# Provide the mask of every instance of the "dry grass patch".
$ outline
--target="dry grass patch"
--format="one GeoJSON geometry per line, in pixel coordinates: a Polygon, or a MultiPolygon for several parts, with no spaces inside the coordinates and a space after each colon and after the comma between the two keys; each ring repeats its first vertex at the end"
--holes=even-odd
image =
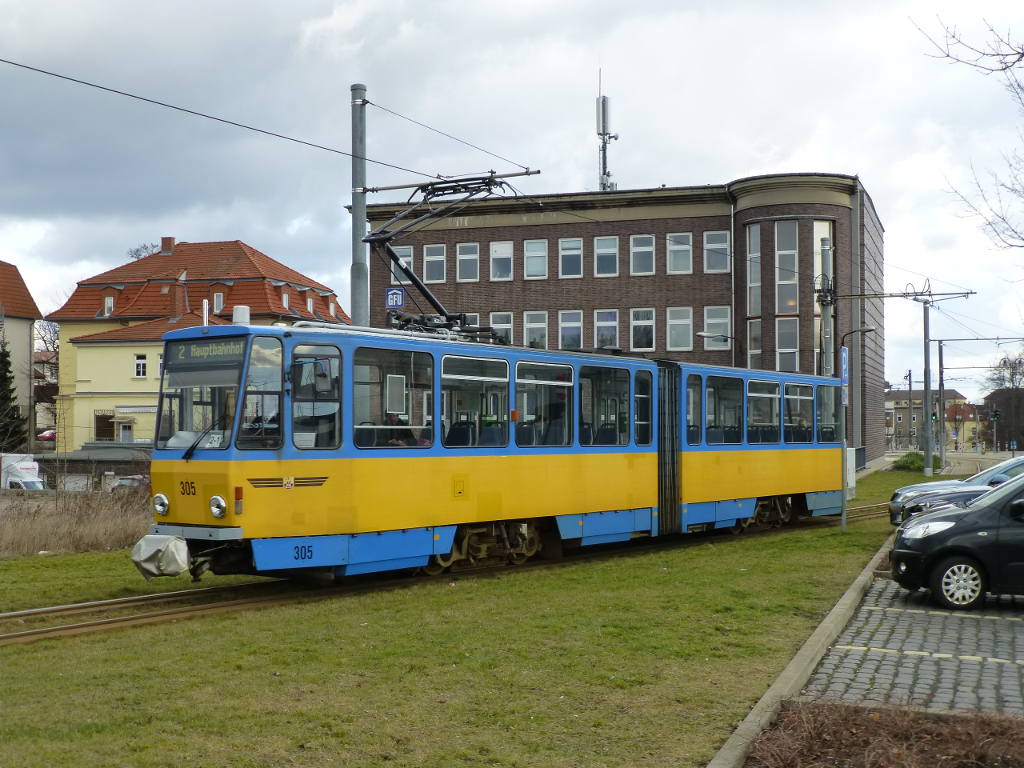
{"type": "Polygon", "coordinates": [[[29,495],[5,495],[0,501],[0,557],[13,557],[36,554],[40,552],[73,553],[121,549],[131,546],[148,531],[152,516],[147,504],[146,488],[128,492],[62,492],[41,494],[45,498],[37,499],[29,495]]]}
{"type": "Polygon", "coordinates": [[[774,728],[764,732],[754,743],[746,768],[935,768],[1012,768],[1024,766],[1024,719],[980,714],[938,715],[903,709],[866,709],[833,702],[785,704],[774,728]]]}

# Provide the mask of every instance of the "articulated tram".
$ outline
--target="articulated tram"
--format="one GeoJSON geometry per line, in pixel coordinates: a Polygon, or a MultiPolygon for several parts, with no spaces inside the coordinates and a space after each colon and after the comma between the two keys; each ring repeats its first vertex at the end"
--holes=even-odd
{"type": "Polygon", "coordinates": [[[454,333],[433,334],[301,322],[289,327],[225,325],[178,330],[166,335],[157,432],[151,467],[153,526],[132,555],[146,576],[192,572],[279,574],[325,568],[338,576],[411,568],[438,573],[448,568],[491,561],[520,563],[535,555],[558,553],[563,544],[588,545],[746,525],[754,520],[782,523],[794,516],[838,514],[841,509],[840,389],[835,379],[585,352],[554,351],[463,341],[454,333]]]}

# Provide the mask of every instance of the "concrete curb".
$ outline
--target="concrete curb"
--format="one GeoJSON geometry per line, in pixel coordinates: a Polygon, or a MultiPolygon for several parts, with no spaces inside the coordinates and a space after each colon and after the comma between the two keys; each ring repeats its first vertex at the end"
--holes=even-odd
{"type": "Polygon", "coordinates": [[[707,764],[707,768],[742,768],[750,751],[752,741],[773,723],[784,700],[795,697],[807,682],[829,647],[842,631],[853,615],[874,578],[874,572],[887,554],[891,545],[891,536],[868,563],[775,681],[739,725],[711,761],[707,764]]]}

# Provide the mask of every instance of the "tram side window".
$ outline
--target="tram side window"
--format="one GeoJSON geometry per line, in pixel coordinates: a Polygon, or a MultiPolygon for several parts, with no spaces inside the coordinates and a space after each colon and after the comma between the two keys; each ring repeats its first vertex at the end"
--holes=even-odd
{"type": "Polygon", "coordinates": [[[443,418],[442,443],[447,447],[499,447],[508,445],[508,396],[509,366],[506,360],[445,356],[442,361],[442,410],[443,418]]]}
{"type": "Polygon", "coordinates": [[[336,347],[327,345],[302,345],[296,347],[293,353],[291,372],[292,386],[292,437],[294,445],[301,449],[337,448],[341,442],[340,352],[336,347]]]}
{"type": "Polygon", "coordinates": [[[818,387],[816,391],[816,410],[819,442],[837,442],[841,440],[840,428],[841,391],[839,387],[823,385],[818,387]]]}
{"type": "Polygon", "coordinates": [[[583,366],[580,370],[580,445],[627,445],[629,441],[629,375],[626,369],[583,366]]]}
{"type": "Polygon", "coordinates": [[[774,382],[752,381],[747,384],[748,408],[747,427],[748,443],[753,444],[778,443],[780,439],[780,385],[774,382]]]}
{"type": "Polygon", "coordinates": [[[276,338],[260,336],[253,339],[246,379],[241,424],[236,444],[239,449],[276,449],[282,446],[281,409],[283,371],[283,355],[281,341],[276,338]]]}
{"type": "Polygon", "coordinates": [[[786,384],[784,402],[784,426],[785,442],[790,443],[809,443],[813,441],[813,419],[814,399],[812,386],[803,384],[786,384]]]}
{"type": "Polygon", "coordinates": [[[551,446],[566,446],[572,443],[572,403],[573,371],[571,366],[537,363],[519,362],[516,368],[516,402],[520,420],[516,426],[516,444],[520,446],[546,445],[551,446]]]}
{"type": "Polygon", "coordinates": [[[433,430],[431,418],[431,406],[433,395],[433,359],[428,353],[399,350],[360,347],[356,350],[353,360],[353,443],[360,448],[391,448],[428,447],[433,444],[433,430]]]}
{"type": "Polygon", "coordinates": [[[637,445],[649,445],[652,441],[652,431],[651,427],[652,415],[652,374],[648,371],[637,371],[635,375],[634,411],[635,427],[635,441],[637,445]]]}
{"type": "Polygon", "coordinates": [[[715,376],[708,376],[706,392],[706,443],[711,444],[737,444],[742,442],[743,408],[743,380],[739,378],[715,376]]]}
{"type": "Polygon", "coordinates": [[[687,378],[687,435],[686,440],[688,445],[699,445],[701,441],[702,421],[702,385],[701,376],[691,373],[687,378]]]}

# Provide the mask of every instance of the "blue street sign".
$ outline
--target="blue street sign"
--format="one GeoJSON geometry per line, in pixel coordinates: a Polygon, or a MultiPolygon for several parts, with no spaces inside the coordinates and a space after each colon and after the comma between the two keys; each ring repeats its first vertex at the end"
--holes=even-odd
{"type": "Polygon", "coordinates": [[[385,309],[400,309],[404,307],[405,303],[405,287],[391,287],[386,289],[385,304],[385,309]]]}
{"type": "Polygon", "coordinates": [[[844,386],[849,384],[849,351],[847,347],[843,346],[840,349],[840,374],[841,382],[844,386]]]}

